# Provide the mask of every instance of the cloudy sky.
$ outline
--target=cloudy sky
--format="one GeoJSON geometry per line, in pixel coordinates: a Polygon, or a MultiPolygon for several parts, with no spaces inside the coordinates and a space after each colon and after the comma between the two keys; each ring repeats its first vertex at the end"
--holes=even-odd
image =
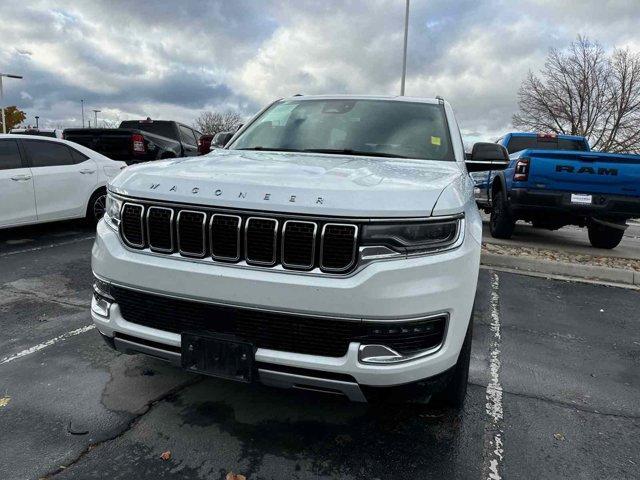
{"type": "MultiPolygon", "coordinates": [[[[204,110],[235,108],[247,117],[272,99],[299,93],[327,93],[396,94],[399,90],[405,0],[214,0],[206,2],[143,0],[66,1],[0,0],[0,72],[22,74],[25,80],[5,80],[5,101],[26,111],[32,124],[37,114],[46,127],[75,126],[81,124],[80,99],[84,99],[86,113],[95,108],[102,110],[100,117],[114,121],[144,117],[175,119],[190,123],[204,110]]],[[[411,96],[444,96],[453,104],[466,139],[491,138],[510,128],[511,115],[516,111],[516,92],[527,71],[539,69],[550,47],[564,48],[581,33],[601,42],[605,48],[624,47],[640,50],[640,0],[411,0],[407,92],[411,96]]]]}

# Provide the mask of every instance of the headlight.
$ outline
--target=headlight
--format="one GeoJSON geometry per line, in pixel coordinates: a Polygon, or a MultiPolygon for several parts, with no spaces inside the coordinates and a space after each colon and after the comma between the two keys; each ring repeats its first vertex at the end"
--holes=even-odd
{"type": "Polygon", "coordinates": [[[435,219],[433,221],[369,224],[363,226],[362,233],[362,245],[375,246],[383,246],[402,254],[424,253],[435,250],[439,250],[453,245],[459,237],[462,219],[458,218],[439,221],[435,219]]]}
{"type": "Polygon", "coordinates": [[[104,218],[107,224],[108,225],[117,230],[119,227],[121,216],[122,201],[117,199],[111,193],[107,193],[106,208],[104,218]]]}

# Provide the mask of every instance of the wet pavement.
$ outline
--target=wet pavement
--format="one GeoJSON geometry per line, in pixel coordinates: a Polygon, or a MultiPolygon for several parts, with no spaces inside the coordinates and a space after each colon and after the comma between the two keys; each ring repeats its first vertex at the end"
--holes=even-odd
{"type": "Polygon", "coordinates": [[[446,478],[450,479],[521,478],[632,479],[640,476],[640,292],[481,270],[476,303],[474,338],[469,390],[464,410],[459,413],[402,406],[372,407],[329,396],[237,384],[189,374],[155,359],[117,354],[102,343],[90,320],[91,273],[89,259],[93,232],[78,222],[0,232],[0,479],[148,479],[223,479],[230,470],[251,479],[314,478],[446,478]],[[169,451],[168,461],[159,457],[169,451]]]}

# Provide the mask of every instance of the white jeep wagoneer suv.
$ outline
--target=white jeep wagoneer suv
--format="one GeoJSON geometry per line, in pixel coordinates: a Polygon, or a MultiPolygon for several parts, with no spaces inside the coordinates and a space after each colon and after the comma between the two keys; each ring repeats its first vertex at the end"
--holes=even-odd
{"type": "MultiPolygon", "coordinates": [[[[471,348],[472,314],[480,261],[481,221],[473,196],[473,183],[467,171],[461,136],[450,105],[442,99],[359,96],[298,96],[274,102],[241,128],[225,147],[202,157],[173,159],[129,167],[108,185],[107,214],[99,224],[91,261],[95,277],[92,318],[108,344],[121,352],[149,354],[175,362],[187,370],[247,382],[342,394],[355,401],[436,398],[453,407],[460,407],[465,397],[471,348]]],[[[475,168],[503,157],[499,145],[479,144],[477,157],[467,163],[475,168]]]]}

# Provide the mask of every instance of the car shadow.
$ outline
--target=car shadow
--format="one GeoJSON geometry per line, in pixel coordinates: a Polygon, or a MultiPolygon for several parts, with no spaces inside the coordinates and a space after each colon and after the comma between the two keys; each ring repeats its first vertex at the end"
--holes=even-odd
{"type": "Polygon", "coordinates": [[[84,238],[95,234],[95,226],[84,220],[69,220],[65,221],[47,223],[10,228],[0,229],[0,253],[5,253],[10,251],[36,247],[68,241],[79,238],[84,238]]]}

